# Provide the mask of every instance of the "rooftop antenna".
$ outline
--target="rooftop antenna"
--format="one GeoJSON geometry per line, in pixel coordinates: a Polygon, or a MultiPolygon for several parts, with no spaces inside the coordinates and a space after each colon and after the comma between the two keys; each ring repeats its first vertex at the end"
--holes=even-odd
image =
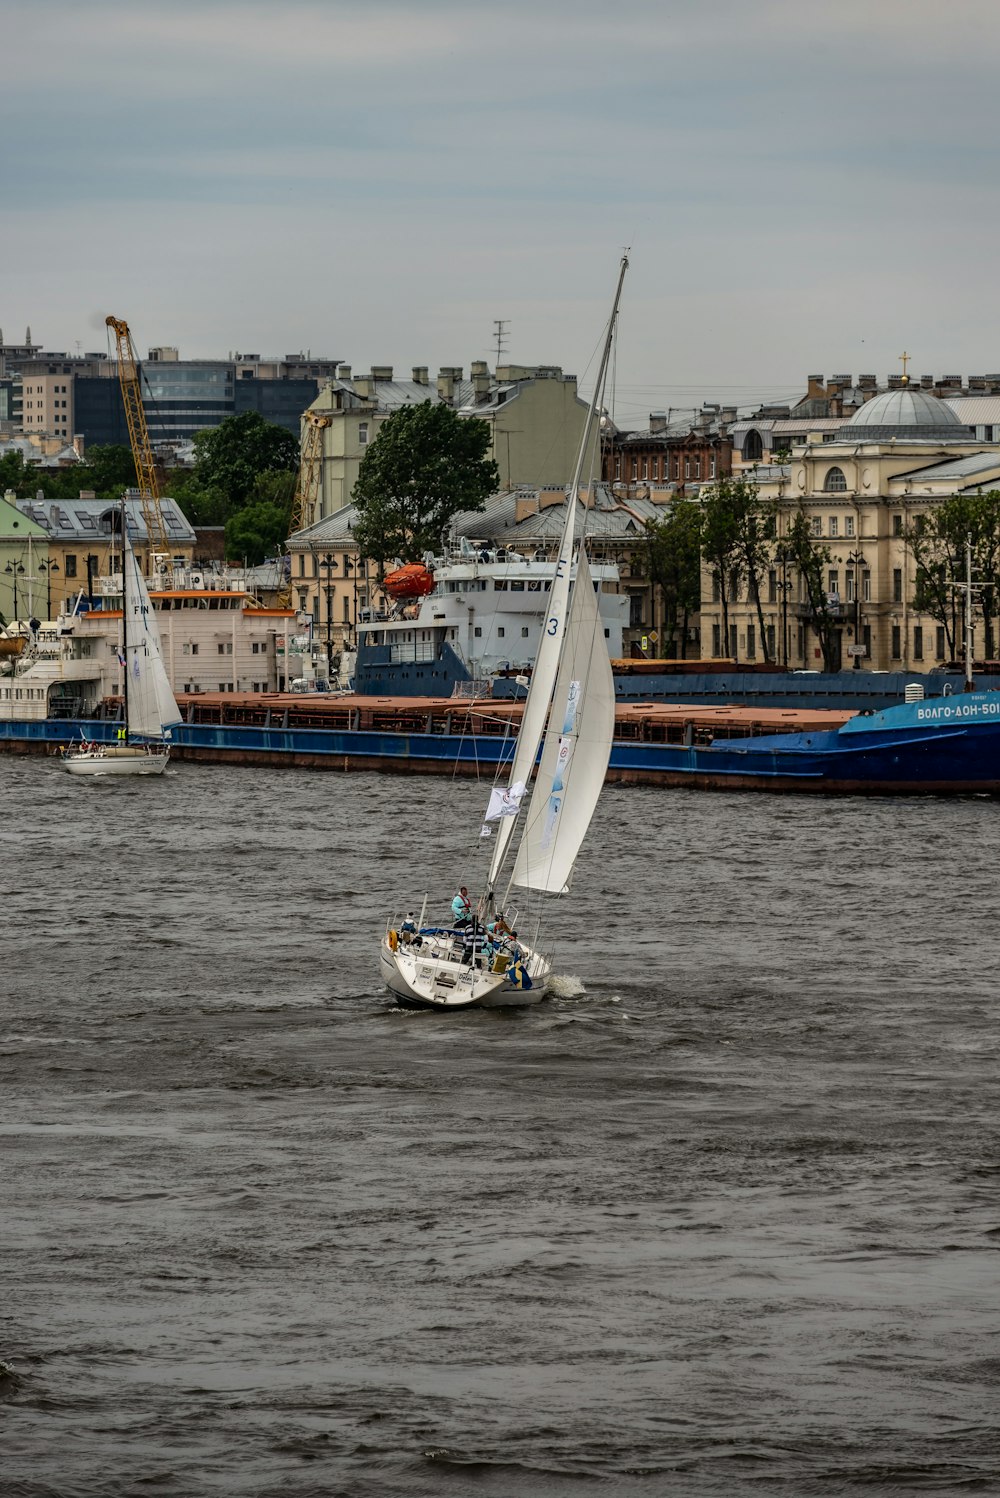
{"type": "Polygon", "coordinates": [[[496,364],[500,364],[502,354],[506,351],[508,331],[510,326],[510,319],[494,319],[496,354],[496,364]]]}

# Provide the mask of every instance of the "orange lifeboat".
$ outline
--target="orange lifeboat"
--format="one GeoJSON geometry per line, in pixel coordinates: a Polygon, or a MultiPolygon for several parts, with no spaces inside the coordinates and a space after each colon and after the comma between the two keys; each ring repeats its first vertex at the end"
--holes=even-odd
{"type": "Polygon", "coordinates": [[[424,564],[406,564],[387,575],[383,584],[383,591],[389,597],[398,601],[412,600],[423,597],[431,593],[434,587],[434,575],[424,564]]]}

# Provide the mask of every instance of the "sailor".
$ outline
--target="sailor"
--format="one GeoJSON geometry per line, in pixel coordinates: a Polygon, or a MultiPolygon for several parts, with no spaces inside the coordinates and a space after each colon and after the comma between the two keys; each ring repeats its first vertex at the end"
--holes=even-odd
{"type": "Polygon", "coordinates": [[[452,916],[454,928],[463,928],[469,924],[472,914],[472,907],[467,888],[463,884],[452,902],[452,916]]]}
{"type": "Polygon", "coordinates": [[[510,965],[513,966],[519,962],[523,961],[524,953],[518,942],[516,930],[512,930],[505,939],[504,943],[504,947],[510,956],[510,965]]]}
{"type": "Polygon", "coordinates": [[[418,947],[422,945],[422,940],[418,934],[413,912],[409,912],[400,927],[400,938],[405,945],[412,945],[418,947]]]}

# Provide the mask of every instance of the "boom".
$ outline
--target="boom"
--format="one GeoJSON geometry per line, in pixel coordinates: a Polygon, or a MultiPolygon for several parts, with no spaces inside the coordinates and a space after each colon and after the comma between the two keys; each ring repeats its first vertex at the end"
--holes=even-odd
{"type": "Polygon", "coordinates": [[[170,543],[162,513],[154,460],[143,406],[135,351],[128,323],[108,315],[105,324],[114,331],[117,347],[118,373],[144,519],[149,540],[149,573],[153,572],[153,554],[158,551],[170,553],[170,543]]]}

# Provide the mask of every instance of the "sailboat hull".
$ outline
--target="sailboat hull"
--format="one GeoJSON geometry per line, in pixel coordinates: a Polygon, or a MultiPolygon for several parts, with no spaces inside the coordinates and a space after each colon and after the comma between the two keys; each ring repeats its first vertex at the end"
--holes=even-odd
{"type": "Polygon", "coordinates": [[[386,937],[380,948],[380,971],[385,984],[402,1007],[452,1011],[473,1008],[533,1007],[544,998],[548,967],[538,958],[528,958],[528,967],[537,967],[537,977],[533,977],[531,989],[516,988],[504,974],[481,970],[431,954],[423,956],[403,947],[394,950],[386,937]]]}
{"type": "Polygon", "coordinates": [[[156,748],[137,745],[99,745],[92,748],[67,750],[61,763],[70,774],[89,776],[143,776],[163,774],[169,759],[169,748],[156,748]]]}

